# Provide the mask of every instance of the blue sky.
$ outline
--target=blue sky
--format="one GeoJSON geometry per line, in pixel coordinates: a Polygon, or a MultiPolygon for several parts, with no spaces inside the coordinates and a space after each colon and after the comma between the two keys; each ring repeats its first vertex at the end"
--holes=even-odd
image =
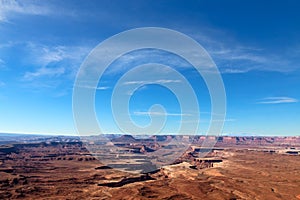
{"type": "MultiPolygon", "coordinates": [[[[299,1],[276,1],[271,3],[267,1],[170,1],[59,1],[0,1],[0,132],[71,134],[75,133],[72,111],[72,91],[75,78],[79,68],[84,59],[95,46],[109,37],[125,30],[142,27],[162,27],[176,30],[189,36],[201,44],[212,57],[220,71],[224,82],[227,98],[227,114],[223,134],[282,135],[300,135],[299,123],[300,119],[300,24],[299,1]]],[[[178,68],[184,63],[171,55],[155,51],[147,51],[134,53],[130,56],[132,62],[127,62],[124,56],[111,65],[97,91],[96,102],[97,114],[105,132],[119,132],[113,122],[109,105],[113,87],[124,71],[124,67],[130,67],[137,60],[142,63],[152,59],[158,62],[173,61],[168,64],[178,68]]],[[[148,110],[155,102],[165,106],[168,118],[163,133],[175,132],[182,115],[175,96],[160,85],[150,85],[139,89],[132,97],[130,104],[130,112],[136,123],[142,126],[149,123],[148,110]]],[[[205,133],[210,117],[210,98],[202,78],[193,76],[193,70],[180,70],[194,86],[199,100],[201,115],[200,133],[205,133]]]]}

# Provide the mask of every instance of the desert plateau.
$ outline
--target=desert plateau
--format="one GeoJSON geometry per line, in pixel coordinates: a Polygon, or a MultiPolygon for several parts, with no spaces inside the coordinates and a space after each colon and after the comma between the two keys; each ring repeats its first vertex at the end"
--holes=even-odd
{"type": "MultiPolygon", "coordinates": [[[[94,157],[85,147],[84,143],[76,137],[56,137],[25,138],[22,143],[15,143],[11,141],[2,142],[0,162],[0,199],[7,199],[146,199],[213,199],[226,199],[230,200],[239,199],[300,199],[300,154],[299,137],[214,137],[217,143],[204,158],[196,157],[202,148],[196,146],[204,136],[188,137],[192,144],[173,164],[162,166],[155,170],[145,173],[133,173],[108,166],[101,163],[101,158],[94,157]]],[[[176,136],[166,136],[152,137],[146,140],[141,139],[137,140],[132,136],[115,136],[115,144],[124,144],[122,148],[135,149],[127,153],[140,156],[152,147],[161,145],[169,139],[176,136]],[[137,146],[141,147],[137,152],[137,146]]]]}

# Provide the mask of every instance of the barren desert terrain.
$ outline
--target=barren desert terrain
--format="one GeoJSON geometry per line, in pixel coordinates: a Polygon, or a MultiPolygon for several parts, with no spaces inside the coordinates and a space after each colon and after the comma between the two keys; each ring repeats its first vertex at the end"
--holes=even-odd
{"type": "MultiPolygon", "coordinates": [[[[103,164],[96,158],[88,152],[82,142],[73,140],[52,142],[43,142],[1,145],[0,180],[0,199],[170,199],[226,199],[230,200],[239,199],[300,199],[300,157],[298,153],[298,146],[290,141],[284,145],[268,143],[268,145],[258,144],[254,142],[248,144],[226,143],[224,139],[217,141],[217,147],[210,152],[205,158],[195,158],[197,149],[194,145],[172,165],[163,166],[156,170],[148,173],[132,173],[117,170],[103,164]]],[[[143,154],[143,151],[132,154],[143,154]]],[[[142,143],[140,140],[134,143],[142,143]]],[[[145,146],[140,145],[143,150],[145,146]]],[[[260,140],[265,142],[265,138],[260,140]]]]}

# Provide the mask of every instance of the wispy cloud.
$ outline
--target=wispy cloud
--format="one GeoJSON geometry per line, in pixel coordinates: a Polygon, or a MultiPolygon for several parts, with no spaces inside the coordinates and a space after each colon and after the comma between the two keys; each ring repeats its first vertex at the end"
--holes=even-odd
{"type": "Polygon", "coordinates": [[[111,87],[106,86],[102,86],[94,87],[86,85],[79,85],[79,87],[88,89],[99,90],[107,90],[111,88],[111,87]]]}
{"type": "Polygon", "coordinates": [[[244,68],[242,69],[238,68],[234,68],[234,65],[233,67],[227,68],[223,68],[222,71],[223,74],[237,74],[246,73],[252,70],[251,68],[244,68]]]}
{"type": "MultiPolygon", "coordinates": [[[[177,68],[187,68],[191,67],[191,65],[183,60],[183,59],[173,55],[167,52],[157,49],[142,49],[144,50],[139,50],[123,55],[122,56],[118,58],[118,61],[114,63],[113,67],[108,68],[108,73],[114,74],[117,73],[131,69],[133,66],[137,66],[145,64],[154,63],[158,63],[163,64],[177,68]]],[[[163,69],[161,69],[159,73],[163,73],[163,69]]],[[[114,51],[115,45],[113,48],[112,46],[112,51],[114,51]]],[[[129,45],[125,43],[121,46],[127,45],[129,45]]]]}
{"type": "MultiPolygon", "coordinates": [[[[291,50],[286,50],[283,54],[279,54],[271,50],[262,48],[255,46],[248,46],[243,44],[230,36],[222,33],[212,34],[204,31],[201,35],[198,30],[193,29],[191,32],[196,32],[200,34],[189,34],[194,38],[202,45],[203,45],[215,62],[220,72],[225,74],[242,73],[246,73],[252,71],[272,71],[285,73],[297,70],[300,70],[300,66],[297,58],[294,56],[299,49],[295,48],[291,50]],[[222,37],[222,41],[218,39],[222,37]]],[[[149,49],[147,50],[139,51],[124,55],[120,57],[118,62],[114,63],[114,66],[108,69],[108,73],[117,73],[125,71],[135,66],[147,63],[147,61],[153,61],[170,66],[174,68],[182,69],[191,68],[191,65],[175,55],[171,55],[165,52],[162,52],[158,50],[149,49]]],[[[201,66],[206,66],[208,73],[211,69],[209,60],[198,59],[202,62],[201,66]]],[[[190,51],[190,54],[194,54],[195,52],[190,51]]]]}
{"type": "Polygon", "coordinates": [[[74,77],[81,63],[90,50],[90,48],[86,46],[60,46],[62,45],[54,46],[50,46],[42,45],[30,42],[26,45],[30,52],[29,58],[28,58],[27,62],[36,66],[36,68],[32,71],[27,71],[24,75],[23,80],[31,80],[42,77],[58,77],[62,75],[74,77]]]}
{"type": "Polygon", "coordinates": [[[28,53],[25,57],[22,57],[22,63],[24,71],[22,77],[18,80],[20,80],[23,88],[27,88],[32,92],[38,92],[38,93],[47,91],[48,95],[55,97],[59,97],[64,96],[72,91],[74,77],[76,76],[77,71],[81,64],[85,56],[89,53],[90,49],[88,46],[73,46],[51,45],[44,45],[37,43],[32,42],[24,44],[19,44],[20,47],[26,47],[27,53],[28,53]]]}
{"type": "Polygon", "coordinates": [[[161,79],[163,80],[158,80],[148,81],[150,80],[144,81],[130,81],[124,82],[124,85],[128,85],[143,84],[141,85],[150,84],[159,84],[174,83],[181,83],[181,80],[177,80],[165,79],[161,79]]]}
{"type": "MultiPolygon", "coordinates": [[[[40,57],[38,59],[41,63],[45,65],[50,63],[53,62],[58,62],[71,56],[66,52],[66,47],[62,46],[48,47],[44,46],[42,47],[41,48],[42,52],[40,57]]],[[[33,48],[35,48],[34,46],[33,48]]]]}
{"type": "Polygon", "coordinates": [[[266,54],[263,50],[254,48],[249,48],[236,44],[232,44],[230,45],[226,44],[222,44],[221,50],[215,50],[219,47],[213,47],[213,49],[208,50],[209,52],[215,60],[219,68],[222,73],[246,73],[254,70],[265,71],[280,71],[284,69],[277,67],[282,64],[277,61],[270,55],[266,54]]]}
{"type": "MultiPolygon", "coordinates": [[[[160,79],[158,80],[153,80],[137,81],[127,81],[123,83],[124,86],[127,87],[125,86],[136,85],[141,85],[141,87],[137,90],[141,91],[147,89],[148,89],[147,84],[160,84],[158,85],[165,84],[177,84],[182,82],[181,80],[165,79],[160,79]]],[[[127,95],[132,96],[135,91],[136,90],[130,90],[126,92],[127,95]]]]}
{"type": "Polygon", "coordinates": [[[42,67],[40,68],[34,72],[26,72],[23,78],[28,81],[31,80],[32,80],[38,77],[47,76],[51,78],[52,77],[57,77],[65,73],[65,68],[61,67],[54,68],[42,67]]]}
{"type": "Polygon", "coordinates": [[[237,119],[231,118],[226,118],[228,119],[220,120],[212,120],[212,122],[233,122],[237,121],[237,119]]]}
{"type": "Polygon", "coordinates": [[[55,10],[52,10],[48,7],[44,5],[40,4],[43,2],[30,1],[22,2],[14,0],[0,0],[0,22],[8,22],[10,17],[11,17],[16,14],[31,15],[50,15],[55,10]]]}
{"type": "Polygon", "coordinates": [[[258,102],[258,104],[275,104],[290,103],[294,103],[298,102],[298,100],[294,98],[288,97],[268,97],[266,98],[265,98],[258,102]]]}
{"type": "Polygon", "coordinates": [[[285,48],[280,50],[280,54],[272,49],[263,48],[259,46],[252,46],[246,45],[239,41],[231,35],[220,30],[214,29],[198,31],[193,29],[189,31],[198,34],[191,34],[200,44],[204,46],[215,62],[221,73],[246,73],[252,71],[271,71],[285,73],[300,70],[299,59],[299,46],[296,45],[292,47],[285,48]],[[217,38],[223,38],[221,40],[217,38]]]}
{"type": "Polygon", "coordinates": [[[43,65],[44,66],[54,62],[59,62],[64,60],[77,61],[82,61],[84,57],[88,54],[91,49],[91,47],[85,46],[71,46],[55,45],[49,46],[31,42],[28,42],[26,48],[28,48],[30,52],[32,61],[39,65],[43,65]]]}
{"type": "Polygon", "coordinates": [[[146,116],[150,115],[157,116],[192,116],[192,114],[182,113],[171,113],[157,112],[141,111],[136,111],[132,114],[140,116],[146,116]]]}
{"type": "Polygon", "coordinates": [[[246,49],[248,50],[241,49],[237,49],[233,51],[225,54],[215,55],[217,62],[220,62],[220,68],[223,73],[246,73],[252,71],[271,71],[285,73],[294,71],[300,69],[300,67],[295,60],[296,59],[291,58],[291,55],[279,55],[273,54],[262,50],[258,50],[246,49]]]}
{"type": "MultiPolygon", "coordinates": [[[[218,122],[234,122],[238,120],[233,118],[232,118],[228,118],[223,120],[219,119],[218,120],[202,119],[198,120],[200,121],[194,120],[185,120],[181,122],[183,123],[199,123],[197,122],[203,123],[218,122]]],[[[177,122],[180,123],[180,121],[177,122]]]]}

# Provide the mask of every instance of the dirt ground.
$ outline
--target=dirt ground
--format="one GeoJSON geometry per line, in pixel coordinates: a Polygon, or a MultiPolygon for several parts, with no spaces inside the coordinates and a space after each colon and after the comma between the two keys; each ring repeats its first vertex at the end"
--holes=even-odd
{"type": "Polygon", "coordinates": [[[51,147],[35,148],[28,147],[17,154],[12,154],[10,159],[4,160],[0,164],[0,199],[135,199],[179,199],[226,199],[230,200],[239,199],[271,199],[300,200],[300,156],[287,155],[258,151],[234,148],[226,149],[224,151],[228,156],[219,164],[211,168],[198,170],[182,165],[176,165],[170,168],[163,169],[149,176],[151,178],[145,178],[141,176],[118,171],[105,167],[97,160],[92,159],[92,157],[83,153],[79,148],[67,149],[59,149],[60,155],[45,159],[43,155],[49,154],[54,151],[51,147]],[[119,184],[106,185],[104,183],[117,183],[119,184]],[[40,155],[35,157],[31,155],[40,155]]]}

